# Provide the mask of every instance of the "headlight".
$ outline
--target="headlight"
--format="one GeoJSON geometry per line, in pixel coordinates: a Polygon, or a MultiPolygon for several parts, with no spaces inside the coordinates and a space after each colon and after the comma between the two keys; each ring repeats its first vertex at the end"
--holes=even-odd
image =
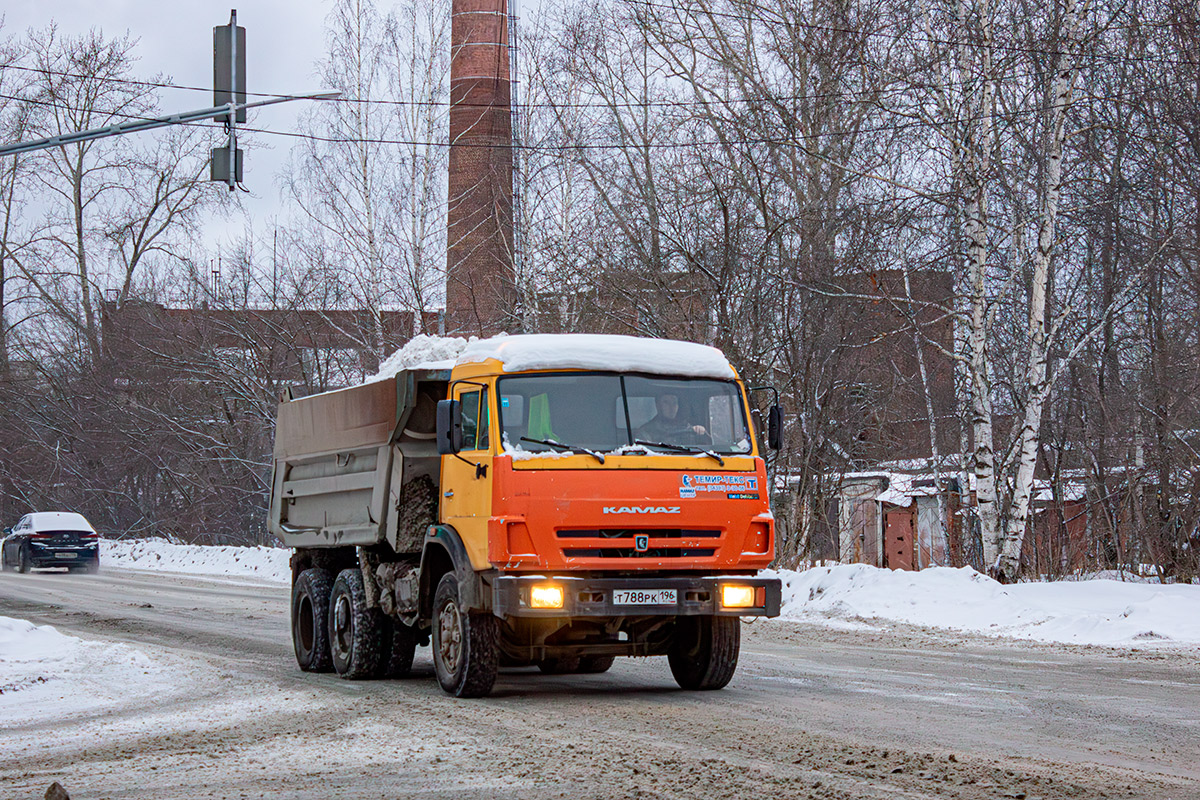
{"type": "Polygon", "coordinates": [[[721,595],[722,606],[726,608],[749,608],[755,606],[755,592],[754,587],[741,585],[726,584],[722,586],[721,595]]]}
{"type": "Polygon", "coordinates": [[[530,607],[536,609],[561,609],[564,605],[564,591],[561,586],[552,584],[539,584],[531,587],[530,596],[530,607]]]}

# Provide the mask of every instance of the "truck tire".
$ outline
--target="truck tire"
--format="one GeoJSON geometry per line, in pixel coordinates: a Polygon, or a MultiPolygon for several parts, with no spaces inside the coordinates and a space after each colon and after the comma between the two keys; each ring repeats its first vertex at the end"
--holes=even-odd
{"type": "Polygon", "coordinates": [[[462,608],[457,577],[452,573],[447,573],[440,579],[434,596],[432,626],[433,630],[432,643],[434,667],[439,683],[445,691],[457,697],[483,697],[490,693],[495,681],[498,669],[499,619],[488,613],[471,613],[462,608]]]}
{"type": "Polygon", "coordinates": [[[690,690],[713,690],[722,688],[730,682],[736,669],[740,647],[740,619],[736,617],[710,616],[689,616],[677,618],[668,656],[671,671],[680,687],[690,690]]]}
{"type": "Polygon", "coordinates": [[[293,585],[291,604],[292,635],[297,664],[306,672],[329,672],[332,668],[328,630],[328,613],[331,590],[334,579],[329,570],[314,568],[302,571],[297,577],[293,585]]]}
{"type": "Polygon", "coordinates": [[[580,659],[578,672],[584,674],[597,674],[606,672],[612,667],[615,661],[615,656],[585,656],[580,659]]]}
{"type": "Polygon", "coordinates": [[[377,677],[381,674],[392,631],[391,623],[379,608],[368,608],[361,570],[356,568],[342,570],[334,582],[329,603],[329,640],[333,669],[344,679],[359,680],[377,677]]]}
{"type": "Polygon", "coordinates": [[[399,678],[406,677],[411,671],[415,654],[415,650],[418,645],[419,635],[416,629],[398,620],[390,620],[390,637],[385,658],[381,660],[380,676],[387,678],[399,678]]]}

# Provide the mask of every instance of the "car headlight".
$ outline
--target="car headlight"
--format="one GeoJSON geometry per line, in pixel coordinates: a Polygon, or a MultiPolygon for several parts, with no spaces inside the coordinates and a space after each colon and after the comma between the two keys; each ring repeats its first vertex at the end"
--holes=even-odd
{"type": "Polygon", "coordinates": [[[536,584],[531,587],[530,594],[530,607],[536,609],[559,609],[564,608],[565,594],[562,586],[554,584],[536,584]]]}

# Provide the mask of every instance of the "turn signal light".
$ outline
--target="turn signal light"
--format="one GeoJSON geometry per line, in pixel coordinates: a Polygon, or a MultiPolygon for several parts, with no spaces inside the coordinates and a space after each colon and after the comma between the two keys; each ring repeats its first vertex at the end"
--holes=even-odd
{"type": "Polygon", "coordinates": [[[755,587],[740,585],[727,584],[722,586],[722,606],[726,608],[749,608],[755,606],[755,587]]]}
{"type": "Polygon", "coordinates": [[[539,584],[531,587],[530,594],[530,607],[536,609],[560,609],[564,607],[565,594],[562,586],[551,584],[539,584]]]}

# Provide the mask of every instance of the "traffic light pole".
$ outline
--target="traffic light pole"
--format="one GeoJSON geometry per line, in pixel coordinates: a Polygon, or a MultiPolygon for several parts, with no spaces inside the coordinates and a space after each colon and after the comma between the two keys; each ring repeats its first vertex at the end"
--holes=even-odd
{"type": "Polygon", "coordinates": [[[281,97],[252,103],[232,103],[222,106],[146,119],[140,119],[107,127],[63,134],[37,140],[0,145],[0,156],[16,155],[28,152],[103,138],[227,116],[234,117],[239,110],[256,108],[299,100],[333,99],[341,95],[340,91],[305,95],[281,97]]]}
{"type": "MultiPolygon", "coordinates": [[[[236,126],[238,114],[236,109],[231,108],[228,120],[229,129],[228,146],[228,185],[229,191],[233,192],[241,176],[237,168],[237,158],[238,154],[236,136],[236,126]]],[[[238,84],[238,35],[239,31],[236,21],[236,10],[231,10],[230,26],[231,30],[230,43],[231,56],[230,63],[232,100],[236,101],[238,84]]]]}

